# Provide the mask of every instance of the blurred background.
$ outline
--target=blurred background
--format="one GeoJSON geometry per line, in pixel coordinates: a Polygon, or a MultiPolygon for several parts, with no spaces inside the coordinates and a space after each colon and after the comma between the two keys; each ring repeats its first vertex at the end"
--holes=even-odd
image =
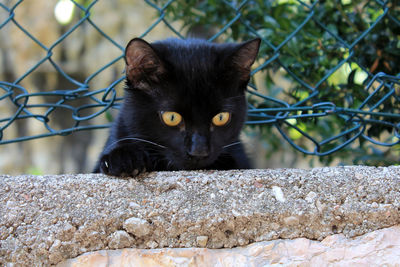
{"type": "Polygon", "coordinates": [[[284,0],[258,1],[128,0],[101,1],[39,0],[32,1],[0,0],[0,174],[50,174],[91,172],[108,134],[108,127],[115,117],[123,94],[124,64],[122,56],[126,43],[134,37],[142,37],[149,42],[170,37],[185,38],[189,36],[219,42],[236,42],[258,37],[262,38],[261,50],[254,69],[248,95],[249,107],[249,121],[243,133],[243,140],[257,168],[334,166],[355,164],[386,165],[399,164],[400,154],[400,74],[400,8],[395,1],[306,1],[284,0]]]}

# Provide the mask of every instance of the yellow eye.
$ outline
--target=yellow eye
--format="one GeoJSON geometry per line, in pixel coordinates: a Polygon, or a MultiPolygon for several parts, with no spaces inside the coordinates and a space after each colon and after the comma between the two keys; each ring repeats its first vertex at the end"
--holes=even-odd
{"type": "Polygon", "coordinates": [[[222,126],[228,123],[230,119],[230,113],[228,112],[221,112],[214,116],[212,120],[212,123],[217,126],[222,126]]]}
{"type": "Polygon", "coordinates": [[[168,126],[176,126],[180,124],[182,120],[182,116],[179,113],[170,111],[163,111],[165,112],[161,112],[161,116],[164,123],[168,126]]]}

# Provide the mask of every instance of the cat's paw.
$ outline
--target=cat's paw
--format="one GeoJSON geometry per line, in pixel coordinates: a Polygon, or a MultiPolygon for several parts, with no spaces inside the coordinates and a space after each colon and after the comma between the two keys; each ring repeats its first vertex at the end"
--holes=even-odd
{"type": "Polygon", "coordinates": [[[105,174],[114,176],[125,177],[132,177],[136,176],[141,173],[146,171],[147,156],[141,151],[131,147],[121,147],[114,149],[108,153],[101,156],[100,161],[100,171],[105,174]]]}

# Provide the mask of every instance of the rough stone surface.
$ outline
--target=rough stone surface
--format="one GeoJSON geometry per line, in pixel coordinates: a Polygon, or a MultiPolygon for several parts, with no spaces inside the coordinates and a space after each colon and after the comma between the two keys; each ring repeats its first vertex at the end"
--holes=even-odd
{"type": "Polygon", "coordinates": [[[151,232],[151,228],[150,223],[146,220],[138,218],[133,217],[128,219],[123,223],[123,228],[126,229],[127,232],[132,234],[135,236],[140,238],[145,236],[149,234],[151,232]]]}
{"type": "Polygon", "coordinates": [[[6,265],[29,266],[36,264],[50,265],[92,251],[123,247],[140,248],[179,248],[200,247],[197,236],[208,236],[206,248],[229,248],[246,245],[250,243],[280,239],[306,238],[320,241],[333,234],[340,233],[349,238],[387,227],[400,224],[400,167],[352,167],[320,168],[309,170],[291,169],[226,171],[172,172],[146,173],[135,179],[120,179],[95,174],[47,176],[0,176],[0,266],[6,265]],[[146,221],[149,232],[145,235],[130,233],[126,223],[131,217],[146,221]],[[119,231],[125,231],[131,238],[119,231]]]}
{"type": "Polygon", "coordinates": [[[133,244],[134,244],[134,238],[129,235],[126,231],[120,230],[111,234],[110,238],[109,239],[108,245],[110,249],[119,249],[129,247],[133,244]]]}
{"type": "Polygon", "coordinates": [[[198,248],[199,247],[206,247],[208,240],[208,236],[197,236],[196,238],[198,248]]]}
{"type": "Polygon", "coordinates": [[[177,266],[220,266],[233,267],[238,266],[243,267],[256,266],[332,266],[400,266],[400,226],[375,231],[353,239],[348,239],[342,234],[330,235],[320,242],[302,238],[291,240],[279,240],[259,242],[243,247],[228,249],[202,249],[198,248],[176,249],[167,248],[161,249],[128,249],[92,252],[59,264],[57,267],[120,266],[150,267],[177,266]]]}

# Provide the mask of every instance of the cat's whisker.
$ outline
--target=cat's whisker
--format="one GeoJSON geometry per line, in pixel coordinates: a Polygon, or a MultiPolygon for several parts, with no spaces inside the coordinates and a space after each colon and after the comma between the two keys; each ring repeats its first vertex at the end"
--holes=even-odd
{"type": "Polygon", "coordinates": [[[130,140],[138,141],[147,143],[157,146],[161,148],[168,148],[164,146],[148,140],[140,138],[132,137],[126,137],[128,138],[123,138],[116,141],[109,146],[109,147],[113,147],[115,145],[120,142],[130,140]]]}
{"type": "Polygon", "coordinates": [[[227,148],[235,145],[241,144],[241,142],[239,141],[237,142],[236,142],[223,146],[223,148],[227,148]]]}

